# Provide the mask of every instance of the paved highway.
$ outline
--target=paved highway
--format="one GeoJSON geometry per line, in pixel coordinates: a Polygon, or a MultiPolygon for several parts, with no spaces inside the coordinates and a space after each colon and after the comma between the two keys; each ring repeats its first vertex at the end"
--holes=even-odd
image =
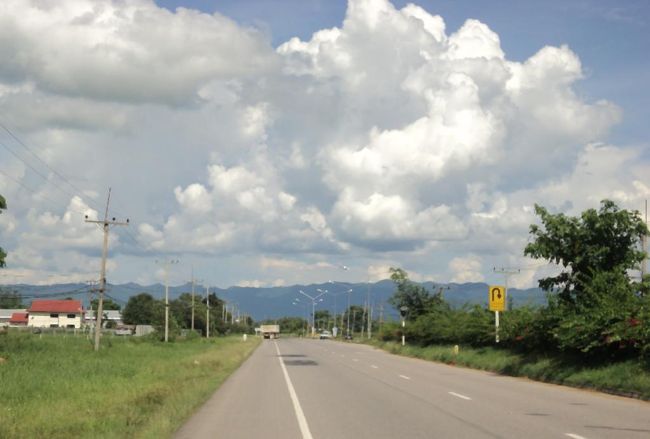
{"type": "Polygon", "coordinates": [[[412,438],[566,438],[579,439],[650,438],[650,403],[471,370],[391,355],[367,346],[325,340],[281,339],[276,341],[266,340],[242,366],[176,434],[176,438],[252,438],[277,439],[412,438]]]}

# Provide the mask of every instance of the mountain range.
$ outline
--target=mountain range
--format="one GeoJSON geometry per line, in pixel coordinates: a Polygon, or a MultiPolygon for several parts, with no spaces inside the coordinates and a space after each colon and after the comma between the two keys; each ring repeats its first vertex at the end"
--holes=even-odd
{"type": "MultiPolygon", "coordinates": [[[[373,283],[353,283],[341,282],[273,287],[236,287],[222,288],[210,287],[209,291],[231,304],[236,304],[240,312],[252,316],[256,321],[287,316],[307,316],[311,311],[312,301],[299,292],[301,290],[313,297],[320,294],[320,290],[329,292],[319,297],[324,300],[317,303],[316,309],[326,309],[332,312],[341,312],[347,307],[348,297],[347,290],[352,289],[349,298],[351,305],[365,305],[369,296],[373,309],[373,315],[378,318],[381,313],[386,320],[397,319],[398,313],[387,301],[395,293],[395,284],[388,279],[373,283]]],[[[22,295],[26,307],[34,298],[62,298],[71,297],[82,300],[86,306],[91,298],[90,287],[82,283],[72,283],[42,286],[21,284],[4,286],[2,289],[15,291],[22,295]]],[[[428,291],[435,292],[441,290],[445,300],[455,307],[459,307],[465,304],[483,304],[487,307],[488,285],[484,283],[461,283],[437,284],[426,282],[422,284],[428,291]]],[[[147,292],[156,298],[164,298],[165,285],[157,284],[143,286],[135,283],[108,285],[106,296],[124,307],[130,297],[143,292],[147,292]]],[[[538,288],[522,289],[510,288],[508,294],[513,306],[538,305],[546,303],[545,293],[538,288]]],[[[169,287],[170,301],[184,293],[191,292],[192,285],[188,283],[183,285],[169,287]]],[[[206,287],[195,285],[195,295],[205,297],[206,287]]]]}

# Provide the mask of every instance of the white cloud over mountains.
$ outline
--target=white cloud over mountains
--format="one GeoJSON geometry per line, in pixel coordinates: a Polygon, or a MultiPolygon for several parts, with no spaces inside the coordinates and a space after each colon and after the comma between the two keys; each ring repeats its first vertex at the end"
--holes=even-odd
{"type": "MultiPolygon", "coordinates": [[[[568,46],[544,47],[522,62],[509,61],[490,25],[469,18],[458,30],[447,30],[443,18],[412,4],[399,10],[386,0],[350,0],[342,26],[316,31],[308,42],[294,38],[274,49],[261,33],[241,26],[225,16],[181,9],[171,13],[148,0],[109,1],[73,0],[52,3],[23,0],[9,0],[0,8],[0,119],[17,129],[50,165],[75,181],[73,186],[102,194],[109,185],[135,220],[131,241],[120,234],[112,244],[113,275],[123,281],[140,278],[154,254],[188,254],[207,265],[216,258],[223,271],[203,275],[218,285],[322,281],[336,275],[336,261],[345,260],[360,281],[366,278],[369,268],[397,264],[440,281],[483,280],[492,264],[520,264],[535,203],[574,214],[608,197],[631,209],[650,195],[649,165],[640,148],[607,145],[607,135],[623,114],[613,102],[584,100],[573,88],[584,77],[580,59],[568,46]]],[[[12,269],[27,267],[53,274],[89,273],[88,264],[42,263],[43,254],[56,261],[60,251],[85,256],[101,237],[74,216],[104,202],[78,194],[65,209],[55,213],[51,203],[60,204],[61,194],[6,155],[0,169],[38,192],[34,195],[0,173],[1,191],[10,204],[9,215],[0,215],[0,236],[12,269]]]]}

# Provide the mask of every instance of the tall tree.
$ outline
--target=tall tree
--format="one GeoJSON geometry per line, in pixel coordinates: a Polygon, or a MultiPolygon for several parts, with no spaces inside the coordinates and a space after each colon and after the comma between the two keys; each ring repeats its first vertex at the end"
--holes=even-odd
{"type": "Polygon", "coordinates": [[[615,274],[629,281],[628,270],[638,268],[646,253],[638,247],[641,237],[649,231],[637,211],[620,210],[611,200],[603,200],[599,210],[589,209],[583,212],[580,217],[573,217],[562,214],[551,214],[543,207],[535,204],[535,212],[541,218],[542,226],[531,225],[529,230],[534,240],[525,247],[524,254],[537,259],[545,259],[565,267],[558,275],[539,280],[540,287],[545,290],[557,292],[560,302],[573,304],[590,299],[591,286],[596,275],[602,273],[615,274]]]}
{"type": "Polygon", "coordinates": [[[439,295],[433,295],[420,285],[414,283],[409,279],[406,271],[400,268],[396,268],[390,267],[391,279],[395,284],[397,289],[388,302],[398,310],[405,305],[408,309],[409,318],[416,318],[431,310],[433,306],[437,304],[441,299],[439,295]]]}
{"type": "Polygon", "coordinates": [[[163,320],[164,306],[161,301],[154,299],[149,293],[141,293],[137,295],[130,297],[123,311],[123,321],[128,324],[144,324],[157,325],[161,324],[163,320]]]}
{"type": "MultiPolygon", "coordinates": [[[[5,264],[6,252],[2,249],[4,248],[0,247],[0,267],[5,267],[6,263],[5,264]]],[[[7,206],[5,198],[1,195],[0,196],[0,214],[1,214],[3,210],[7,209],[7,206]]]]}
{"type": "Polygon", "coordinates": [[[23,308],[22,297],[18,292],[14,291],[4,290],[0,290],[0,309],[16,309],[23,308]]]}

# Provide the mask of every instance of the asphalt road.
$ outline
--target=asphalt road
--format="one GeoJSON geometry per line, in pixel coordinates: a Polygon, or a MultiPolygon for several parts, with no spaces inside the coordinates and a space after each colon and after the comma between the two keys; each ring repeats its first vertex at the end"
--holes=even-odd
{"type": "Polygon", "coordinates": [[[592,392],[535,382],[391,355],[367,346],[325,340],[281,339],[276,341],[266,340],[242,366],[176,434],[177,438],[339,439],[350,438],[523,438],[527,439],[548,438],[598,439],[621,438],[650,438],[650,403],[592,392]]]}

